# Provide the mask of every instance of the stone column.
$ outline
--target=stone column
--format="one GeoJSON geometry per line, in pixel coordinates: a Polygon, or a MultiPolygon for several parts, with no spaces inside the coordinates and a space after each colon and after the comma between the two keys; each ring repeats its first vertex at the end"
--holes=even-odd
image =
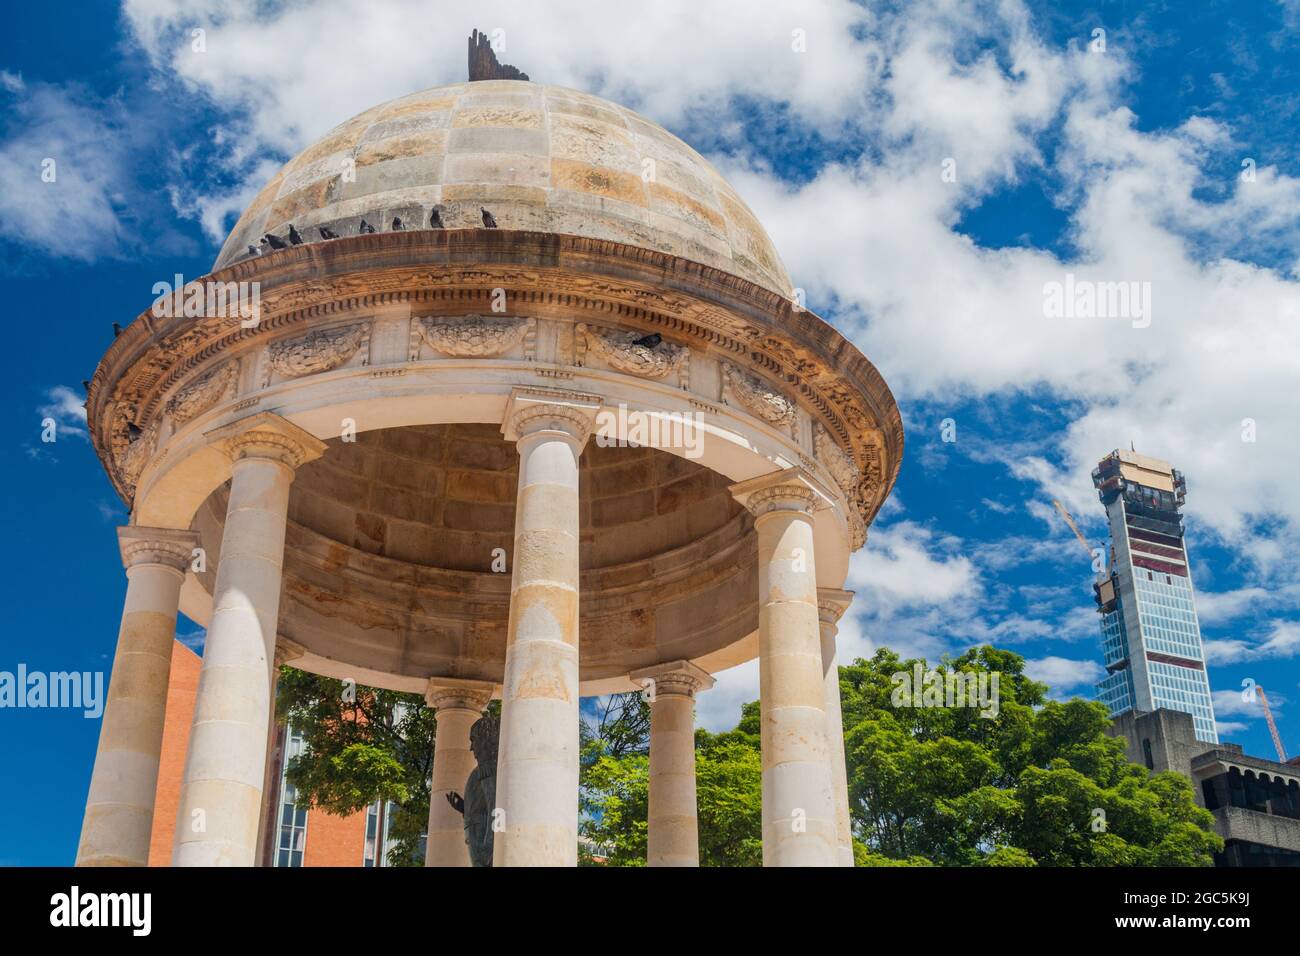
{"type": "Polygon", "coordinates": [[[848,867],[854,866],[851,824],[849,809],[844,735],[836,649],[837,623],[852,601],[853,592],[829,588],[818,588],[818,603],[824,688],[824,700],[833,789],[838,857],[838,865],[848,867]]]}
{"type": "Polygon", "coordinates": [[[813,512],[831,500],[829,494],[801,468],[791,468],[734,485],[730,490],[755,516],[759,560],[760,696],[762,759],[763,848],[764,866],[836,866],[835,819],[827,736],[815,566],[813,512]]]}
{"type": "Polygon", "coordinates": [[[508,635],[504,673],[497,792],[504,828],[494,836],[494,866],[573,866],[577,865],[579,564],[578,461],[602,402],[597,396],[544,389],[515,388],[508,403],[503,428],[506,438],[517,443],[520,460],[508,635]]]}
{"type": "Polygon", "coordinates": [[[118,639],[76,861],[77,866],[147,866],[180,589],[200,536],[194,532],[129,526],[118,529],[119,544],[128,582],[118,639]]]}
{"type": "Polygon", "coordinates": [[[449,804],[446,795],[453,791],[464,797],[467,778],[477,764],[470,746],[470,728],[479,718],[494,692],[492,683],[468,680],[435,678],[430,680],[425,699],[428,706],[434,710],[437,723],[435,739],[425,865],[431,867],[467,867],[471,865],[466,842],[463,817],[449,804]]]}
{"type": "Polygon", "coordinates": [[[233,458],[233,473],[222,544],[181,793],[173,855],[173,866],[251,866],[255,863],[273,684],[273,669],[289,491],[296,467],[323,454],[325,444],[274,413],[261,413],[208,433],[211,440],[233,458]]]}
{"type": "Polygon", "coordinates": [[[647,851],[647,866],[699,867],[699,857],[694,734],[694,705],[696,691],[713,687],[715,681],[706,671],[686,661],[678,661],[632,672],[629,676],[650,691],[651,724],[650,728],[647,851]]]}

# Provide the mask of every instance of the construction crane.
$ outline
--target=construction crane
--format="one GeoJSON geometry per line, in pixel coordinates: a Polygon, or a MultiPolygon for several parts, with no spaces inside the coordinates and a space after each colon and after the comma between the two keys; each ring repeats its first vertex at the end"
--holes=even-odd
{"type": "Polygon", "coordinates": [[[1086,551],[1091,562],[1095,558],[1094,551],[1089,544],[1087,540],[1081,532],[1070,514],[1059,501],[1054,499],[1052,503],[1061,515],[1067,524],[1086,551]]]}
{"type": "Polygon", "coordinates": [[[1256,690],[1263,708],[1269,730],[1280,762],[1286,763],[1288,759],[1267,700],[1263,688],[1257,685],[1256,690]]]}

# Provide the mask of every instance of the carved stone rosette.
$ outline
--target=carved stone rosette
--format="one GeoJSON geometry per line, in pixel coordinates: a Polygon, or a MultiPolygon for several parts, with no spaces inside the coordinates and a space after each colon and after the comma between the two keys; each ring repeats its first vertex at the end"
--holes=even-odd
{"type": "Polygon", "coordinates": [[[661,341],[653,347],[635,343],[644,335],[635,331],[603,331],[582,322],[576,329],[582,354],[594,352],[616,370],[651,379],[662,379],[678,369],[682,388],[690,387],[686,378],[690,349],[661,341]]]}
{"type": "Polygon", "coordinates": [[[762,420],[781,428],[792,428],[795,417],[795,405],[765,382],[731,363],[723,361],[722,365],[724,401],[728,396],[737,400],[741,407],[762,420]]]}
{"type": "Polygon", "coordinates": [[[289,378],[330,371],[346,363],[358,350],[369,345],[370,323],[358,323],[334,328],[316,330],[305,335],[273,342],[268,346],[265,385],[269,385],[272,372],[289,378]]]}
{"type": "Polygon", "coordinates": [[[535,337],[535,320],[530,318],[492,318],[472,314],[458,317],[412,317],[410,361],[418,361],[421,338],[435,351],[449,356],[479,358],[499,356],[523,340],[527,359],[532,359],[532,341],[535,337]]]}
{"type": "Polygon", "coordinates": [[[216,405],[224,397],[235,380],[238,370],[238,364],[235,360],[223,364],[199,377],[180,389],[166,406],[172,418],[175,426],[179,427],[216,405]]]}

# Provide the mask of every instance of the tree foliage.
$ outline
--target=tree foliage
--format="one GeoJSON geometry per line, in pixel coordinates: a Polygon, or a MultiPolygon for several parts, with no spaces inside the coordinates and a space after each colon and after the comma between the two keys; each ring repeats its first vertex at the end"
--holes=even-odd
{"type": "Polygon", "coordinates": [[[421,866],[424,862],[419,850],[420,838],[427,826],[429,809],[429,783],[436,726],[434,715],[418,695],[356,686],[285,667],[281,671],[276,700],[277,720],[303,736],[303,753],[287,762],[287,780],[312,807],[341,817],[356,813],[378,800],[393,801],[388,833],[393,844],[386,862],[393,866],[421,866]]]}

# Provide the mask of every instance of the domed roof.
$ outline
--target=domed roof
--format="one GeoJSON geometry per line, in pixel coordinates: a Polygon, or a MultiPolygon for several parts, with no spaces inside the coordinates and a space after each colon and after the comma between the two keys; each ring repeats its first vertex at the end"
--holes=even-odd
{"type": "Polygon", "coordinates": [[[722,269],[784,295],[791,294],[791,281],[765,230],[734,189],[699,154],[663,128],[612,102],[569,89],[513,80],[492,80],[438,87],[376,106],[339,126],[284,166],[251,203],[225,242],[214,270],[249,256],[267,232],[286,240],[291,223],[306,243],[320,242],[322,225],[338,236],[357,235],[362,219],[379,232],[388,231],[397,216],[405,229],[427,229],[435,206],[445,228],[482,228],[481,207],[489,211],[500,228],[585,236],[657,250],[722,269]]]}

